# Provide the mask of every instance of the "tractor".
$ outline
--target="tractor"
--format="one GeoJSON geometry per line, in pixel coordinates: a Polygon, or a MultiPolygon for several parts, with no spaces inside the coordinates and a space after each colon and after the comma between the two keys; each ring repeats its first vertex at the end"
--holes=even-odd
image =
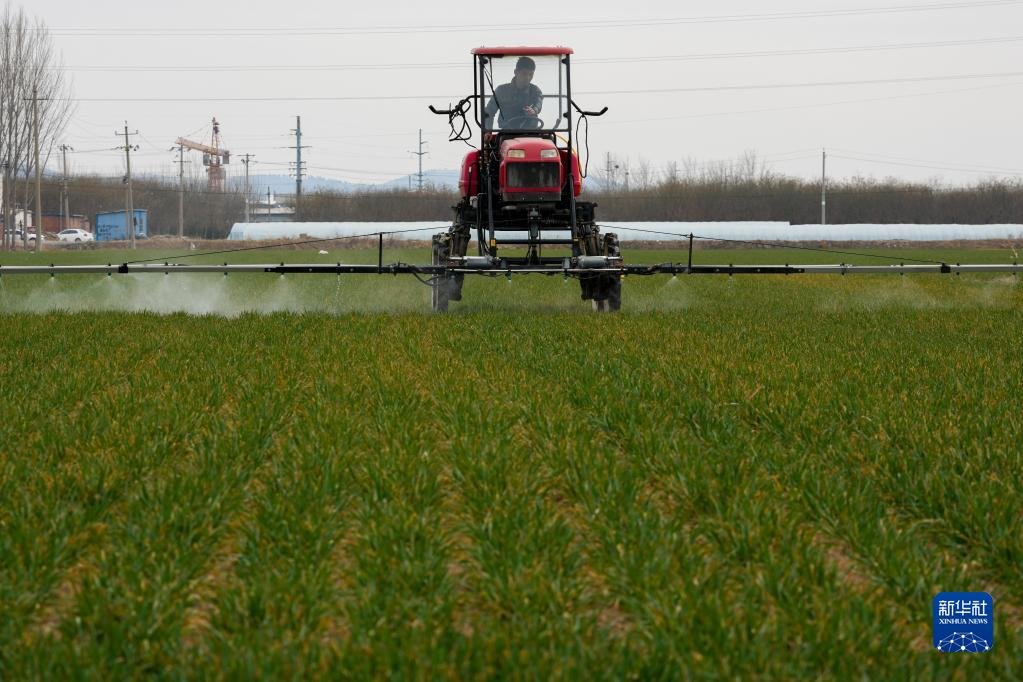
{"type": "Polygon", "coordinates": [[[410,275],[431,288],[433,311],[447,311],[451,302],[461,300],[465,274],[496,277],[525,272],[579,279],[582,299],[591,301],[594,310],[604,313],[621,309],[623,276],[680,275],[903,274],[914,273],[1022,273],[1023,263],[951,263],[904,256],[862,253],[645,229],[639,231],[688,241],[687,262],[623,263],[617,234],[600,232],[595,217],[596,203],[580,200],[584,170],[575,149],[578,135],[588,117],[602,116],[608,110],[584,111],[572,100],[570,69],[571,49],[564,47],[498,47],[473,49],[474,79],[473,92],[448,109],[429,108],[436,114],[447,116],[452,133],[449,139],[472,147],[461,165],[460,195],[449,230],[433,236],[432,264],[384,263],[384,236],[420,230],[394,230],[309,240],[305,244],[377,236],[377,263],[179,263],[179,259],[272,248],[274,244],[113,263],[0,265],[0,276],[17,275],[176,273],[268,273],[280,275],[410,275]],[[871,256],[870,264],[693,264],[693,240],[817,251],[844,256],[871,256]],[[480,134],[475,145],[470,115],[480,134]],[[467,254],[474,236],[477,254],[467,254]],[[896,261],[888,265],[877,265],[877,259],[896,261]]]}
{"type": "Polygon", "coordinates": [[[580,200],[583,175],[572,132],[586,117],[603,115],[608,110],[584,111],[576,104],[571,95],[571,49],[566,47],[481,47],[473,50],[474,78],[473,93],[447,109],[429,108],[433,113],[447,116],[452,131],[451,140],[464,142],[473,147],[462,160],[459,183],[460,199],[454,207],[453,225],[446,232],[432,236],[433,264],[446,270],[433,281],[432,306],[435,311],[447,311],[450,302],[461,300],[465,271],[511,272],[570,273],[580,281],[582,299],[591,301],[595,311],[618,311],[621,305],[622,265],[618,237],[612,233],[601,235],[595,220],[596,203],[580,200]],[[473,145],[469,112],[479,132],[478,145],[473,145]],[[476,255],[467,255],[473,235],[478,249],[476,255]]]}

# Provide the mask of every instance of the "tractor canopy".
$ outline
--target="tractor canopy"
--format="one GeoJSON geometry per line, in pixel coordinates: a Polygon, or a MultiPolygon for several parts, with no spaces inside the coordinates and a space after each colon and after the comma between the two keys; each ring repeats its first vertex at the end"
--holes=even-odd
{"type": "Polygon", "coordinates": [[[473,49],[477,67],[477,90],[481,95],[479,101],[478,122],[484,132],[517,132],[521,133],[567,131],[569,124],[569,55],[573,50],[563,47],[493,47],[473,49]]]}

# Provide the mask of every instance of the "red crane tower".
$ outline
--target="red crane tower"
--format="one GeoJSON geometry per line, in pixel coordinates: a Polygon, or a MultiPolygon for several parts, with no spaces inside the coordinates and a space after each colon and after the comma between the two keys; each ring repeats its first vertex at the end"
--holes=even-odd
{"type": "Polygon", "coordinates": [[[221,148],[219,124],[215,116],[212,120],[212,132],[210,145],[199,143],[180,137],[176,140],[176,144],[186,148],[203,152],[203,164],[207,170],[209,191],[223,192],[225,188],[225,181],[226,173],[223,166],[230,163],[230,152],[226,149],[221,148]]]}

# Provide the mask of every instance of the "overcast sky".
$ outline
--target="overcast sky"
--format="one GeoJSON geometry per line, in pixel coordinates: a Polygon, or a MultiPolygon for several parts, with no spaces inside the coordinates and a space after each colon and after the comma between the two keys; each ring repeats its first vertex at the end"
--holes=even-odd
{"type": "MultiPolygon", "coordinates": [[[[415,171],[418,128],[428,142],[424,168],[456,168],[466,146],[447,142],[446,120],[428,113],[427,104],[444,105],[472,91],[470,48],[480,45],[566,45],[575,49],[573,83],[576,101],[587,110],[608,106],[610,112],[590,124],[591,171],[606,151],[660,168],[670,161],[706,163],[755,152],[776,171],[802,177],[820,177],[820,148],[828,148],[828,176],[897,177],[959,184],[993,176],[1023,178],[1023,0],[780,0],[774,3],[734,0],[629,3],[618,1],[496,3],[386,1],[365,3],[207,2],[180,0],[170,3],[34,0],[23,7],[46,22],[73,78],[75,96],[82,100],[67,135],[76,172],[123,173],[123,154],[101,150],[118,143],[112,134],[127,122],[141,147],[132,167],[148,173],[175,173],[170,148],[178,135],[206,135],[213,115],[220,121],[225,142],[234,155],[255,154],[254,172],[286,172],[296,115],[301,115],[309,174],[373,183],[415,171]],[[301,101],[319,97],[369,98],[338,101],[301,101]]],[[[231,173],[242,173],[242,164],[232,162],[231,173]]]]}

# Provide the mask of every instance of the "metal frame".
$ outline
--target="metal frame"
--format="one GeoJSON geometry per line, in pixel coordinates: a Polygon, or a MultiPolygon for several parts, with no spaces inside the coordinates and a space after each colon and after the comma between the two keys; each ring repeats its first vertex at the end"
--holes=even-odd
{"type": "Polygon", "coordinates": [[[169,263],[133,263],[85,265],[38,265],[22,266],[0,265],[0,277],[13,275],[68,274],[134,274],[257,273],[291,274],[420,274],[424,275],[465,274],[489,275],[534,274],[576,276],[604,273],[627,276],[721,274],[729,275],[774,274],[792,275],[797,274],[904,274],[1023,273],[1023,264],[963,264],[959,263],[871,265],[837,264],[760,265],[752,264],[693,265],[684,263],[638,264],[603,267],[584,267],[579,258],[564,258],[560,266],[518,268],[511,265],[488,267],[472,267],[399,263],[383,264],[325,264],[321,263],[299,264],[272,263],[262,264],[206,264],[192,265],[169,263]]]}
{"type": "MultiPolygon", "coordinates": [[[[486,206],[477,204],[477,240],[481,255],[496,256],[498,245],[502,243],[524,244],[541,248],[543,244],[563,244],[571,246],[573,256],[580,256],[579,240],[584,236],[580,234],[574,188],[577,176],[573,159],[574,141],[574,108],[580,115],[599,116],[607,111],[606,106],[602,111],[585,112],[572,99],[571,50],[567,48],[509,48],[478,49],[473,51],[473,65],[475,72],[473,80],[473,94],[461,101],[472,100],[474,121],[479,129],[481,181],[486,183],[486,206]],[[528,242],[497,240],[495,216],[492,157],[484,152],[488,148],[487,137],[491,135],[491,148],[495,137],[499,140],[502,135],[527,136],[532,134],[557,137],[562,132],[570,155],[563,194],[567,192],[570,240],[542,240],[539,235],[531,235],[528,242]],[[483,111],[486,105],[487,87],[487,68],[493,64],[493,59],[521,55],[557,57],[558,63],[558,112],[560,121],[562,103],[564,107],[565,126],[546,129],[511,129],[487,130],[483,123],[483,111]],[[485,229],[483,218],[484,211],[486,215],[485,229]]],[[[433,113],[452,115],[455,110],[438,110],[431,106],[433,113]]]]}

